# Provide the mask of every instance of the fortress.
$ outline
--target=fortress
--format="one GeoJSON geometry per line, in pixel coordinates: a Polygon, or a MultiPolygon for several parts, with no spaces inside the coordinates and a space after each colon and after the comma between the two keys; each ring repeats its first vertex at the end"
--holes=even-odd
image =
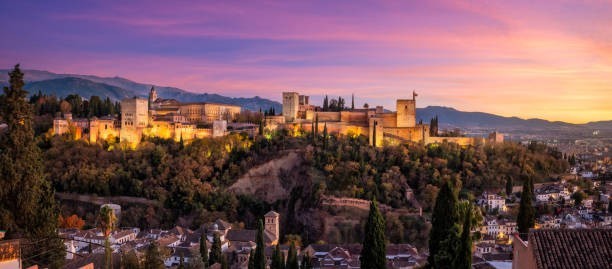
{"type": "Polygon", "coordinates": [[[53,122],[53,133],[59,135],[66,133],[72,133],[75,139],[79,139],[87,135],[88,140],[93,144],[99,141],[119,138],[121,142],[133,146],[139,143],[143,136],[188,141],[197,138],[226,136],[228,123],[233,120],[241,111],[241,107],[233,105],[202,102],[198,103],[181,103],[173,99],[164,99],[158,98],[156,90],[152,87],[148,99],[135,97],[121,100],[121,118],[110,116],[99,118],[94,117],[89,119],[85,118],[73,119],[71,114],[64,114],[63,118],[57,117],[53,122]]]}
{"type": "Polygon", "coordinates": [[[429,125],[416,122],[416,99],[417,95],[414,91],[411,99],[396,99],[395,112],[385,111],[382,106],[371,108],[365,106],[361,108],[344,108],[340,111],[333,111],[309,104],[309,97],[295,92],[283,92],[282,97],[282,116],[278,116],[268,119],[268,124],[291,129],[300,128],[308,129],[309,128],[316,129],[320,132],[325,128],[331,133],[350,135],[364,135],[368,137],[371,145],[380,147],[387,143],[395,143],[416,142],[428,144],[446,141],[456,143],[463,146],[480,144],[488,142],[503,142],[503,136],[495,133],[487,139],[480,137],[442,137],[430,136],[429,125]]]}

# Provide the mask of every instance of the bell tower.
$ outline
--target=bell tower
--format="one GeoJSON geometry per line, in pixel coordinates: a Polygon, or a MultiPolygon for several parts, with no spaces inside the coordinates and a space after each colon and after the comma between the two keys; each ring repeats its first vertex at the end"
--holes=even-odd
{"type": "Polygon", "coordinates": [[[269,233],[274,236],[274,240],[272,241],[277,241],[280,237],[280,231],[279,226],[280,214],[274,211],[271,211],[264,215],[265,221],[265,231],[269,233]]]}

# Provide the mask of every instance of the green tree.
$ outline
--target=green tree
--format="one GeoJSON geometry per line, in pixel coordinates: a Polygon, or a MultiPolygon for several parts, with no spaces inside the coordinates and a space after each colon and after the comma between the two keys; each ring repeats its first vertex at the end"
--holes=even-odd
{"type": "Polygon", "coordinates": [[[35,263],[52,268],[58,268],[62,266],[65,255],[63,241],[57,236],[56,231],[59,211],[55,202],[54,192],[49,182],[45,179],[41,152],[35,141],[33,126],[33,107],[25,101],[27,93],[23,88],[24,84],[23,74],[17,64],[9,74],[9,87],[4,87],[4,94],[0,96],[0,118],[8,125],[6,131],[0,133],[0,227],[6,230],[6,238],[21,238],[38,243],[30,245],[24,244],[21,255],[25,267],[35,263]]]}
{"type": "Polygon", "coordinates": [[[291,242],[289,250],[287,256],[286,268],[289,269],[299,269],[299,264],[297,256],[297,252],[296,247],[294,242],[291,242]]]}
{"type": "Polygon", "coordinates": [[[248,262],[248,269],[255,269],[255,253],[254,249],[251,249],[248,262]]]}
{"type": "MultiPolygon", "coordinates": [[[[429,250],[430,254],[427,261],[432,268],[441,268],[443,266],[436,263],[436,256],[443,247],[447,249],[443,241],[448,238],[453,227],[458,221],[457,205],[458,201],[450,181],[445,181],[442,185],[442,187],[437,195],[435,205],[432,214],[432,226],[429,238],[429,250]]],[[[449,244],[453,240],[447,240],[449,244]]]]}
{"type": "Polygon", "coordinates": [[[534,227],[535,223],[535,210],[533,206],[532,198],[533,196],[531,186],[531,178],[527,178],[523,183],[523,187],[517,220],[518,232],[524,236],[528,233],[529,229],[534,227]]]}
{"type": "Polygon", "coordinates": [[[351,110],[354,110],[355,108],[354,98],[354,94],[352,94],[351,99],[351,110]]]}
{"type": "Polygon", "coordinates": [[[131,251],[127,253],[123,253],[121,257],[121,265],[123,269],[140,269],[140,263],[136,254],[134,251],[131,251]]]}
{"type": "Polygon", "coordinates": [[[454,268],[465,269],[471,269],[472,267],[471,262],[472,264],[472,246],[471,227],[472,210],[469,206],[467,212],[465,212],[464,217],[463,226],[461,236],[459,250],[456,259],[454,268]]]}
{"type": "Polygon", "coordinates": [[[144,269],[165,269],[165,266],[158,246],[156,242],[152,242],[148,247],[146,251],[145,250],[144,265],[144,269]]]}
{"type": "Polygon", "coordinates": [[[184,256],[181,252],[179,262],[179,267],[178,265],[177,269],[185,269],[184,260],[184,256]]]}
{"type": "Polygon", "coordinates": [[[202,261],[203,264],[205,268],[207,268],[209,264],[208,262],[209,262],[208,254],[206,234],[204,233],[202,233],[200,239],[200,253],[202,261]]]}
{"type": "Polygon", "coordinates": [[[105,268],[112,269],[112,250],[110,246],[109,236],[114,229],[117,219],[114,213],[113,209],[108,206],[103,206],[99,212],[100,226],[104,233],[105,241],[105,268]]]}
{"type": "Polygon", "coordinates": [[[386,268],[386,252],[385,229],[385,221],[378,208],[376,200],[373,199],[370,206],[370,210],[365,227],[365,236],[363,242],[363,246],[360,258],[361,268],[383,269],[386,268]]]}
{"type": "Polygon", "coordinates": [[[574,205],[577,206],[581,205],[583,201],[587,196],[583,191],[575,191],[571,196],[572,199],[574,199],[574,205]]]}
{"type": "Polygon", "coordinates": [[[323,111],[328,111],[329,107],[329,103],[328,96],[326,95],[323,101],[323,111]]]}
{"type": "Polygon", "coordinates": [[[211,265],[217,263],[221,263],[222,255],[221,243],[219,235],[215,233],[213,240],[213,242],[211,248],[209,262],[211,265]]]}
{"type": "Polygon", "coordinates": [[[264,232],[263,223],[261,219],[258,222],[258,228],[256,238],[256,247],[253,260],[255,269],[265,269],[266,267],[265,247],[263,234],[264,232]]]}
{"type": "Polygon", "coordinates": [[[506,184],[505,189],[506,195],[509,196],[512,194],[513,184],[513,180],[511,176],[507,176],[506,184]]]}
{"type": "Polygon", "coordinates": [[[310,257],[308,254],[304,254],[302,257],[302,260],[300,269],[311,269],[313,268],[310,257]]]}
{"type": "Polygon", "coordinates": [[[283,255],[280,249],[280,245],[278,244],[277,244],[273,252],[273,254],[271,260],[271,264],[270,269],[284,269],[285,267],[284,261],[282,255],[283,255]]]}

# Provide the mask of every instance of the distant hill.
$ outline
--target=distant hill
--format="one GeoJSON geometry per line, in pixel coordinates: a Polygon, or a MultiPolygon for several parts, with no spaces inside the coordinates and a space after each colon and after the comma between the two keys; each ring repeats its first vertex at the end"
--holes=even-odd
{"type": "Polygon", "coordinates": [[[94,95],[102,97],[109,97],[114,100],[120,100],[126,98],[133,97],[135,94],[131,91],[121,88],[105,84],[93,82],[89,80],[73,77],[64,77],[66,78],[61,78],[30,82],[25,85],[25,89],[32,94],[40,91],[47,94],[51,93],[58,97],[65,97],[71,94],[78,94],[88,98],[94,95]]]}
{"type": "MultiPolygon", "coordinates": [[[[95,95],[102,97],[109,97],[114,100],[120,100],[124,98],[136,96],[147,97],[152,85],[156,88],[159,97],[176,99],[182,102],[212,102],[239,105],[244,108],[255,111],[268,109],[273,106],[276,111],[281,111],[281,103],[256,96],[247,98],[235,98],[214,94],[205,93],[201,94],[187,91],[178,88],[139,83],[120,77],[101,77],[89,75],[69,74],[58,74],[46,71],[34,70],[24,70],[26,84],[25,88],[32,93],[40,91],[46,94],[53,94],[57,96],[66,96],[70,94],[76,93],[86,98],[95,95]]],[[[8,79],[7,74],[10,70],[0,70],[0,86],[6,86],[8,79]]]]}
{"type": "Polygon", "coordinates": [[[608,121],[603,121],[591,122],[584,124],[575,124],[558,121],[549,121],[541,119],[523,119],[516,117],[507,117],[481,112],[468,112],[460,111],[450,107],[434,106],[430,106],[423,108],[417,108],[417,120],[423,120],[424,123],[429,123],[430,119],[437,115],[439,119],[440,128],[489,129],[493,129],[504,132],[514,132],[527,130],[532,131],[563,132],[575,132],[579,131],[586,132],[592,132],[593,129],[598,129],[612,131],[612,120],[608,121]]]}

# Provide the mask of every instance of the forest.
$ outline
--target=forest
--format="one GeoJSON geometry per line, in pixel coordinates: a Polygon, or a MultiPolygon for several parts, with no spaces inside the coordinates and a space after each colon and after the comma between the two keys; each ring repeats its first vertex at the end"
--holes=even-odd
{"type": "MultiPolygon", "coordinates": [[[[425,212],[430,212],[440,187],[448,178],[460,183],[459,199],[473,200],[484,190],[497,189],[502,194],[508,180],[519,186],[528,177],[537,182],[548,180],[569,168],[567,162],[558,151],[539,144],[524,146],[513,143],[464,147],[449,143],[424,145],[420,144],[408,144],[375,148],[369,146],[365,137],[351,136],[279,131],[269,135],[250,138],[243,134],[235,134],[220,138],[196,140],[188,144],[168,140],[154,139],[145,140],[134,150],[119,149],[111,144],[90,144],[81,140],[75,141],[63,136],[40,136],[39,146],[43,149],[46,173],[56,191],[111,196],[131,196],[142,197],[159,202],[160,208],[128,206],[121,225],[144,227],[170,227],[178,223],[193,227],[220,217],[253,228],[257,218],[271,208],[286,216],[283,234],[298,234],[306,241],[324,240],[342,242],[357,241],[360,236],[354,232],[360,225],[349,221],[337,223],[331,234],[323,234],[323,219],[340,213],[323,210],[318,202],[323,195],[377,200],[394,208],[412,208],[405,195],[406,189],[411,189],[425,212]],[[287,172],[286,177],[297,181],[287,185],[288,199],[267,203],[253,195],[231,193],[226,190],[239,177],[255,166],[280,157],[289,150],[296,150],[303,153],[304,162],[299,169],[287,172]]],[[[427,234],[413,232],[428,230],[427,224],[420,218],[387,215],[391,242],[412,242],[423,247],[427,234]]]]}

